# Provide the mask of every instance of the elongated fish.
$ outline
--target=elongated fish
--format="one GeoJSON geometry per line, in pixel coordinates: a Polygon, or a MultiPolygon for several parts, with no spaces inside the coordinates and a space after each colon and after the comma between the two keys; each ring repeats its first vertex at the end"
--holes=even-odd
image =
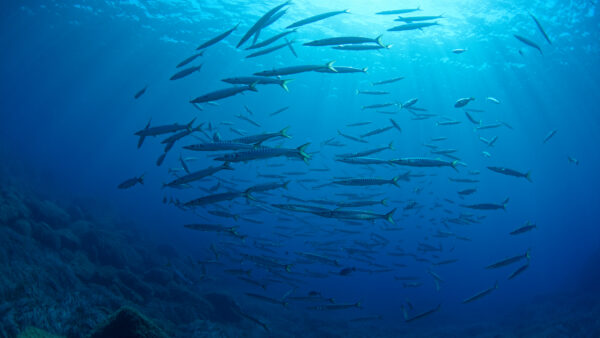
{"type": "Polygon", "coordinates": [[[509,233],[511,235],[516,235],[525,233],[537,228],[536,224],[533,224],[528,221],[527,221],[525,225],[509,233]]]}
{"type": "Polygon", "coordinates": [[[542,56],[543,54],[543,53],[540,46],[538,45],[534,42],[526,38],[516,34],[512,35],[518,40],[527,45],[538,50],[539,51],[542,56]]]}
{"type": "Polygon", "coordinates": [[[255,23],[244,35],[239,42],[236,47],[239,48],[243,44],[253,35],[267,25],[269,21],[279,10],[288,5],[291,1],[286,1],[286,2],[273,8],[266,13],[257,21],[255,23]]]}
{"type": "Polygon", "coordinates": [[[389,80],[384,80],[376,82],[372,82],[372,84],[373,86],[380,85],[388,84],[396,82],[404,79],[404,77],[396,77],[398,78],[387,79],[389,80]]]}
{"type": "Polygon", "coordinates": [[[307,164],[311,156],[304,151],[308,147],[309,143],[306,143],[294,149],[281,148],[259,147],[250,150],[227,154],[214,159],[218,161],[231,162],[248,162],[248,161],[280,157],[294,157],[302,159],[307,164]]]}
{"type": "Polygon", "coordinates": [[[393,45],[391,44],[382,46],[380,45],[373,45],[351,44],[349,45],[341,45],[332,47],[332,49],[340,50],[353,51],[378,50],[383,49],[390,49],[393,45]]]}
{"type": "MultiPolygon", "coordinates": [[[[289,92],[287,85],[290,82],[294,79],[282,79],[260,76],[245,76],[243,77],[235,77],[222,79],[221,81],[232,84],[243,85],[247,85],[256,84],[256,85],[263,84],[261,85],[273,84],[281,86],[285,91],[289,92]]],[[[253,114],[247,109],[251,115],[253,114]]]]}
{"type": "Polygon", "coordinates": [[[551,46],[552,44],[552,43],[549,38],[539,21],[533,14],[529,13],[529,14],[534,21],[538,28],[538,29],[542,34],[546,40],[551,46]]]}
{"type": "Polygon", "coordinates": [[[517,177],[521,177],[525,178],[530,182],[532,182],[531,177],[531,172],[529,171],[525,173],[520,172],[515,170],[503,167],[488,166],[487,168],[492,171],[505,175],[517,177]]]}
{"type": "Polygon", "coordinates": [[[171,80],[175,80],[183,78],[193,73],[199,71],[202,67],[202,63],[201,65],[184,69],[174,74],[170,79],[171,80]]]}
{"type": "Polygon", "coordinates": [[[327,67],[322,67],[315,70],[316,72],[327,73],[336,73],[340,74],[355,73],[367,73],[368,68],[367,67],[363,68],[357,68],[340,66],[336,66],[333,71],[327,67]]]}
{"type": "Polygon", "coordinates": [[[391,141],[388,145],[388,146],[371,149],[364,151],[344,154],[340,154],[336,155],[337,157],[344,158],[361,157],[365,157],[386,150],[393,150],[393,141],[391,141]]]}
{"type": "Polygon", "coordinates": [[[287,302],[258,294],[252,293],[245,293],[247,296],[266,302],[279,305],[286,307],[288,304],[287,302]]]}
{"type": "Polygon", "coordinates": [[[508,278],[509,280],[512,279],[518,275],[524,272],[529,266],[529,262],[515,270],[514,272],[510,274],[508,278]]]}
{"type": "Polygon", "coordinates": [[[375,38],[355,37],[349,36],[351,37],[338,37],[322,39],[304,43],[305,46],[333,46],[340,45],[355,44],[374,43],[380,46],[385,47],[381,40],[381,35],[375,38]]]}
{"type": "Polygon", "coordinates": [[[332,66],[335,61],[331,61],[324,65],[304,65],[287,67],[276,69],[263,71],[255,73],[253,75],[262,76],[281,76],[300,73],[314,71],[324,67],[329,69],[334,72],[336,72],[335,68],[332,66]]]}
{"type": "Polygon", "coordinates": [[[216,101],[222,99],[236,95],[242,93],[246,91],[252,91],[257,92],[255,85],[256,84],[252,84],[247,86],[235,87],[218,90],[199,96],[189,102],[192,103],[200,103],[216,101]]]}
{"type": "Polygon", "coordinates": [[[463,304],[469,303],[473,301],[477,300],[492,293],[494,290],[498,288],[498,282],[496,281],[494,286],[490,288],[480,292],[462,301],[463,304]]]}
{"type": "Polygon", "coordinates": [[[315,22],[326,19],[330,17],[335,16],[340,14],[349,13],[349,10],[343,10],[341,11],[335,11],[324,13],[317,15],[301,20],[298,21],[286,27],[286,29],[294,28],[298,27],[315,22]]]}
{"type": "Polygon", "coordinates": [[[208,176],[212,175],[219,171],[224,170],[233,170],[233,168],[226,162],[219,166],[211,167],[194,172],[187,174],[189,175],[182,176],[170,182],[162,185],[164,187],[176,187],[196,181],[208,176]]]}
{"type": "Polygon", "coordinates": [[[361,308],[361,302],[355,302],[357,303],[347,304],[334,304],[320,305],[309,307],[307,308],[310,310],[340,310],[352,308],[361,308]]]}
{"type": "Polygon", "coordinates": [[[268,54],[285,47],[291,44],[295,41],[286,41],[286,42],[275,46],[258,51],[253,53],[246,56],[246,58],[251,58],[268,54]]]}
{"type": "Polygon", "coordinates": [[[441,303],[436,306],[436,307],[418,314],[412,317],[408,317],[407,313],[405,311],[404,314],[405,322],[410,322],[424,317],[432,314],[438,311],[441,307],[441,303]]]}
{"type": "Polygon", "coordinates": [[[138,148],[140,148],[146,136],[155,136],[175,132],[186,129],[188,130],[192,130],[192,125],[195,120],[195,118],[186,125],[182,125],[175,123],[176,124],[158,126],[154,127],[150,127],[150,120],[145,128],[139,131],[134,134],[140,137],[138,143],[138,148]]]}
{"type": "Polygon", "coordinates": [[[147,85],[140,90],[134,95],[134,99],[139,99],[146,91],[148,87],[147,85]]]}
{"type": "Polygon", "coordinates": [[[272,133],[266,133],[255,135],[247,136],[235,139],[231,141],[235,143],[254,144],[260,144],[272,138],[281,137],[291,139],[291,136],[287,135],[287,131],[290,127],[289,126],[284,128],[278,132],[272,133]]]}
{"type": "Polygon", "coordinates": [[[506,206],[510,198],[506,198],[501,204],[487,203],[483,203],[467,205],[461,205],[462,207],[479,210],[497,210],[501,209],[506,210],[506,206]]]}
{"type": "Polygon", "coordinates": [[[249,150],[255,148],[255,146],[251,144],[241,143],[229,141],[215,141],[213,142],[196,144],[184,146],[183,148],[188,150],[197,151],[226,151],[249,150]]]}
{"type": "Polygon", "coordinates": [[[421,167],[451,167],[455,169],[458,161],[449,162],[444,160],[428,158],[418,157],[411,158],[401,158],[390,160],[390,162],[394,164],[406,166],[421,167]]]}
{"type": "Polygon", "coordinates": [[[367,211],[341,210],[338,209],[325,211],[313,212],[313,214],[323,217],[330,218],[342,219],[357,220],[368,220],[383,219],[393,224],[395,224],[393,217],[393,215],[397,208],[395,208],[389,212],[385,214],[379,214],[367,211]]]}
{"type": "Polygon", "coordinates": [[[422,28],[424,28],[432,26],[439,25],[437,22],[417,22],[415,23],[408,23],[390,28],[386,31],[402,31],[415,30],[417,29],[422,30],[422,28]]]}
{"type": "Polygon", "coordinates": [[[195,54],[187,58],[179,63],[176,67],[177,68],[183,67],[184,66],[190,63],[196,59],[197,58],[203,55],[204,51],[202,51],[200,52],[195,54]]]}
{"type": "Polygon", "coordinates": [[[144,178],[143,180],[144,174],[142,174],[142,175],[138,177],[134,177],[126,180],[119,184],[118,187],[120,189],[128,189],[138,184],[144,184],[144,178]]]}
{"type": "Polygon", "coordinates": [[[398,179],[409,180],[409,177],[406,175],[402,176],[396,176],[391,179],[364,178],[347,179],[341,180],[336,180],[332,182],[333,184],[349,186],[375,186],[387,184],[391,184],[399,187],[398,183],[398,179]]]}
{"type": "Polygon", "coordinates": [[[416,7],[418,8],[409,9],[405,9],[391,10],[381,11],[374,14],[381,15],[394,15],[410,13],[418,11],[421,11],[420,7],[416,7]]]}
{"type": "Polygon", "coordinates": [[[379,134],[383,133],[392,129],[395,126],[389,126],[387,127],[379,128],[371,131],[364,134],[360,135],[361,138],[363,138],[379,134]]]}
{"type": "Polygon", "coordinates": [[[504,259],[492,264],[485,267],[487,269],[494,269],[499,268],[513,264],[518,262],[524,259],[530,260],[531,256],[530,255],[530,249],[528,249],[525,253],[504,259]]]}
{"type": "Polygon", "coordinates": [[[296,32],[296,30],[289,30],[291,31],[286,31],[276,35],[272,37],[258,43],[254,44],[246,49],[247,50],[261,48],[267,46],[276,41],[288,35],[296,32]]]}
{"type": "Polygon", "coordinates": [[[550,131],[544,139],[543,142],[543,144],[547,143],[557,132],[557,130],[554,130],[550,131]]]}
{"type": "Polygon", "coordinates": [[[220,34],[213,38],[205,42],[195,49],[198,50],[204,49],[206,48],[217,43],[222,40],[228,36],[234,31],[236,30],[239,25],[239,22],[237,25],[225,32],[221,34],[220,34]]]}
{"type": "Polygon", "coordinates": [[[444,18],[442,14],[437,16],[423,16],[403,17],[399,17],[393,21],[397,21],[409,23],[423,21],[427,21],[444,18]]]}
{"type": "Polygon", "coordinates": [[[221,193],[209,195],[192,200],[185,203],[184,202],[184,206],[189,207],[202,206],[216,203],[225,201],[229,201],[240,197],[244,197],[247,199],[254,199],[249,193],[241,192],[224,192],[226,193],[221,193]]]}

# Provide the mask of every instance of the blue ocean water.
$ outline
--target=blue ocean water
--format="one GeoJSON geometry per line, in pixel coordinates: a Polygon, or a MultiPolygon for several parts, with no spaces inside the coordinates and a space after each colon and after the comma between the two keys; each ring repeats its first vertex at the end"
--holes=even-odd
{"type": "MultiPolygon", "coordinates": [[[[250,320],[222,325],[233,327],[227,336],[509,336],[596,336],[600,329],[597,320],[578,320],[599,309],[597,287],[600,235],[598,230],[599,180],[597,97],[600,69],[597,5],[594,1],[460,1],[333,1],[295,1],[284,7],[282,17],[261,31],[258,42],[282,32],[293,22],[321,13],[349,9],[346,13],[302,26],[289,36],[297,57],[287,46],[264,56],[246,59],[253,38],[237,49],[242,34],[279,2],[223,1],[24,1],[3,4],[0,37],[2,47],[0,136],[4,161],[11,174],[51,200],[95,200],[136,229],[138,238],[176,248],[182,257],[165,265],[181,274],[179,283],[186,284],[198,295],[215,292],[229,295],[243,311],[269,326],[270,332],[250,320]],[[213,158],[226,152],[192,152],[182,146],[211,141],[216,133],[224,141],[244,136],[278,131],[289,126],[290,137],[267,140],[259,146],[293,149],[307,143],[308,164],[292,156],[232,163],[233,170],[225,170],[184,187],[162,187],[183,173],[180,156],[192,172],[223,163],[213,158]],[[287,75],[289,92],[276,85],[256,84],[257,90],[193,107],[191,100],[212,91],[234,87],[220,80],[296,65],[324,65],[334,60],[333,66],[368,70],[350,74],[313,72],[287,75]],[[445,161],[446,167],[414,167],[395,164],[360,165],[340,162],[338,155],[382,147],[393,141],[393,148],[368,156],[384,160],[424,157],[445,161]],[[177,141],[160,166],[156,164],[169,134],[146,138],[138,150],[135,132],[150,127],[192,121],[203,129],[177,141]],[[311,41],[342,36],[379,37],[389,48],[359,51],[302,45],[311,41]],[[258,184],[289,181],[288,187],[200,207],[186,207],[181,204],[212,194],[245,190],[258,184]],[[276,204],[328,209],[331,216],[345,209],[385,214],[395,209],[392,220],[347,220],[279,209],[276,204]],[[417,11],[400,16],[442,15],[434,26],[398,32],[386,30],[401,24],[395,15],[377,15],[379,11],[419,7],[417,11]],[[331,182],[353,178],[391,178],[408,173],[410,180],[378,186],[346,186],[331,182]],[[240,24],[238,28],[184,68],[175,68],[204,42],[240,24]],[[243,240],[230,234],[189,230],[183,225],[200,223],[234,227],[243,240]],[[384,199],[389,204],[339,209],[336,203],[384,199]],[[490,171],[489,165],[531,173],[531,181],[490,171]],[[486,269],[489,264],[530,251],[530,257],[505,267],[486,269]],[[178,80],[168,80],[180,69],[202,64],[202,69],[178,80]],[[500,204],[508,198],[504,210],[477,210],[465,206],[487,203],[500,204]],[[238,278],[231,269],[253,270],[246,278],[268,286],[264,289],[238,278]],[[289,297],[306,297],[312,290],[336,302],[294,300],[289,297]],[[144,174],[144,184],[117,190],[122,181],[144,174]],[[464,300],[497,284],[498,288],[480,299],[464,304],[464,300]],[[508,234],[529,221],[538,227],[521,235],[508,234]],[[286,307],[247,295],[258,294],[287,303],[286,307]],[[334,309],[327,306],[360,302],[360,308],[334,309]],[[515,34],[535,42],[541,52],[516,39],[515,34]],[[414,321],[410,318],[439,306],[439,310],[414,321]],[[461,109],[454,106],[458,99],[475,98],[461,109]],[[526,263],[529,267],[510,281],[508,276],[526,263]],[[393,126],[379,135],[360,137],[373,130],[393,126]],[[363,107],[381,103],[393,104],[380,110],[363,107]],[[538,19],[552,44],[545,39],[532,16],[538,19]],[[228,212],[236,218],[212,215],[209,211],[228,212]],[[476,192],[462,197],[457,191],[474,188],[476,192]],[[400,81],[379,85],[372,83],[400,77],[400,81]],[[146,86],[148,90],[136,100],[133,95],[146,86]],[[477,180],[473,183],[455,182],[448,178],[477,180]],[[356,91],[387,91],[381,96],[356,91]],[[343,268],[357,268],[348,275],[340,274],[343,268]],[[261,258],[279,266],[256,263],[261,258]],[[465,112],[471,115],[479,124],[470,122],[465,112]],[[258,127],[237,115],[258,122],[258,127]],[[418,98],[414,107],[405,103],[418,98]],[[434,152],[451,150],[448,156],[434,152]]],[[[123,295],[124,302],[144,313],[149,305],[123,295]]],[[[191,335],[177,322],[167,329],[172,336],[191,335]]],[[[40,319],[19,324],[52,329],[40,319]]],[[[171,320],[154,309],[151,316],[161,323],[171,320]]],[[[370,214],[352,213],[353,219],[370,214]]]]}

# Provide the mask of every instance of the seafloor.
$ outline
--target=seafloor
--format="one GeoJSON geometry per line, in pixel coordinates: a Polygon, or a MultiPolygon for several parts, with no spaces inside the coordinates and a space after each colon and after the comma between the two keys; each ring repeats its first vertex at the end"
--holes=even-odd
{"type": "MultiPolygon", "coordinates": [[[[269,331],[242,317],[240,307],[227,290],[216,290],[202,282],[207,278],[198,266],[171,246],[145,239],[143,226],[125,220],[96,202],[56,200],[49,196],[43,196],[33,188],[17,180],[7,171],[2,171],[0,191],[0,337],[218,337],[516,337],[600,337],[600,298],[597,291],[597,280],[582,286],[582,290],[571,290],[536,298],[535,302],[522,306],[509,316],[490,323],[477,323],[438,327],[431,325],[415,327],[405,323],[394,329],[374,323],[358,327],[342,322],[308,320],[303,314],[290,311],[284,316],[270,312],[257,304],[252,313],[258,313],[269,325],[269,331]]],[[[597,269],[600,259],[590,259],[590,269],[597,269]]],[[[399,312],[388,316],[401,316],[399,312]]]]}

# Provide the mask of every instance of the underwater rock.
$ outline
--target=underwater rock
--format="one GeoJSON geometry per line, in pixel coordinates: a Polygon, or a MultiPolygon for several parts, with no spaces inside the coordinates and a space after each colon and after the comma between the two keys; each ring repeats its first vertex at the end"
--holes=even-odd
{"type": "Polygon", "coordinates": [[[25,218],[25,219],[30,217],[30,211],[20,198],[11,192],[8,192],[3,195],[0,201],[0,224],[10,225],[15,221],[20,218],[25,218]]]}
{"type": "Polygon", "coordinates": [[[90,338],[162,338],[167,336],[163,331],[150,320],[132,308],[127,307],[123,307],[110,316],[98,327],[91,333],[90,338]]]}
{"type": "Polygon", "coordinates": [[[242,318],[239,314],[241,311],[239,307],[235,302],[230,296],[224,294],[214,293],[210,293],[203,296],[208,301],[212,307],[212,311],[208,315],[208,319],[215,322],[224,323],[238,323],[242,321],[242,318]]]}
{"type": "Polygon", "coordinates": [[[48,332],[35,327],[28,327],[20,333],[17,337],[18,338],[60,338],[64,336],[61,336],[55,335],[48,332]]]}
{"type": "Polygon", "coordinates": [[[161,268],[153,268],[149,270],[144,274],[144,279],[149,282],[159,284],[164,286],[168,284],[173,278],[173,272],[169,270],[161,268]]]}
{"type": "Polygon", "coordinates": [[[145,283],[132,273],[126,270],[118,271],[118,276],[121,282],[141,296],[145,299],[148,299],[152,294],[152,288],[145,283]]]}
{"type": "Polygon", "coordinates": [[[54,250],[59,250],[61,246],[60,239],[57,233],[53,230],[45,223],[41,222],[42,223],[33,223],[33,236],[39,243],[48,248],[54,250]]]}
{"type": "Polygon", "coordinates": [[[69,229],[76,235],[80,237],[85,233],[91,229],[93,229],[94,225],[93,223],[82,219],[79,219],[69,225],[69,229]]]}
{"type": "Polygon", "coordinates": [[[63,229],[56,231],[56,235],[60,238],[61,248],[65,248],[74,251],[78,250],[80,247],[80,241],[70,230],[66,229],[63,229]]]}
{"type": "Polygon", "coordinates": [[[29,205],[32,210],[34,218],[38,220],[43,221],[50,225],[54,229],[64,228],[68,226],[70,222],[70,215],[65,211],[53,202],[48,200],[39,201],[35,199],[31,199],[29,205]]]}
{"type": "Polygon", "coordinates": [[[18,233],[24,236],[29,237],[31,236],[32,232],[32,227],[30,222],[26,219],[18,219],[10,225],[13,230],[18,233]]]}

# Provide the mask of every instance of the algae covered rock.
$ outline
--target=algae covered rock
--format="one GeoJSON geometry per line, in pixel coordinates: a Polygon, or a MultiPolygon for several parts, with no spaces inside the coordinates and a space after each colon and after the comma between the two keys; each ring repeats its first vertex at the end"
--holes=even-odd
{"type": "Polygon", "coordinates": [[[48,332],[35,327],[28,327],[20,333],[17,337],[18,338],[60,338],[64,336],[61,336],[55,335],[48,332]]]}
{"type": "Polygon", "coordinates": [[[123,307],[111,315],[91,333],[90,338],[161,338],[168,337],[163,331],[150,320],[132,308],[127,307],[123,307]]]}

